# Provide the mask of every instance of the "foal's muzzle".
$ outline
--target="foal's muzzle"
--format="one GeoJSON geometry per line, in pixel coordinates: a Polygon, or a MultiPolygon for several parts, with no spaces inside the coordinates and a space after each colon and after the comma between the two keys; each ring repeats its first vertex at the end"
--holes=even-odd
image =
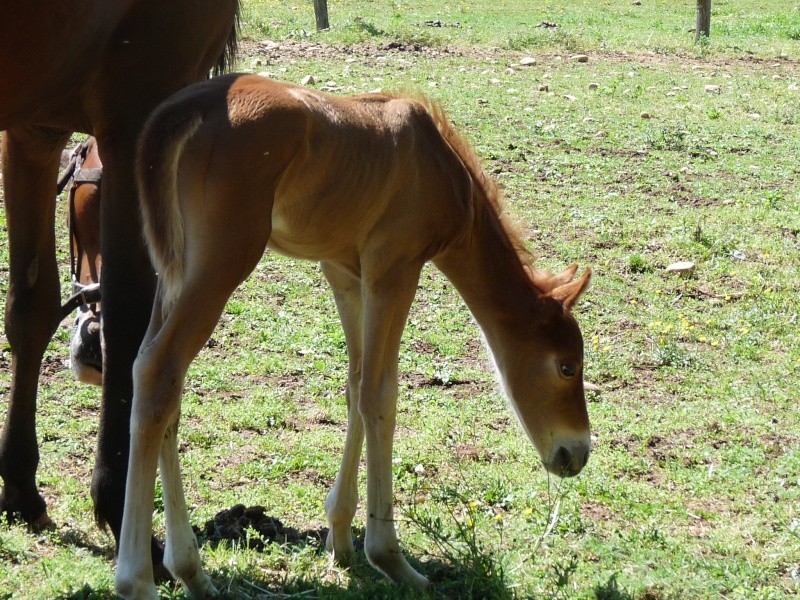
{"type": "Polygon", "coordinates": [[[571,477],[577,475],[587,463],[591,449],[590,444],[582,442],[574,442],[574,443],[556,446],[550,457],[549,461],[544,462],[545,468],[551,473],[561,477],[571,477]]]}

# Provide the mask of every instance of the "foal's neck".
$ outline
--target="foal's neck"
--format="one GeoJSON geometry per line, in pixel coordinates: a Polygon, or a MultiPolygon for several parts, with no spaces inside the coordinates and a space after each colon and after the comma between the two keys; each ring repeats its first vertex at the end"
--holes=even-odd
{"type": "Polygon", "coordinates": [[[450,247],[433,261],[458,290],[491,344],[494,330],[510,326],[532,313],[540,296],[527,273],[513,237],[505,228],[492,206],[476,206],[476,214],[469,232],[461,242],[450,247]]]}

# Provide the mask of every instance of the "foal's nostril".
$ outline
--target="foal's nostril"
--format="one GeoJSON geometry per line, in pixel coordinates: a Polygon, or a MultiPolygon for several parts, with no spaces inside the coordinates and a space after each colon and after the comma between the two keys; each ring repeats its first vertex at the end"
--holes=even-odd
{"type": "Polygon", "coordinates": [[[550,470],[554,474],[564,477],[571,477],[578,474],[588,462],[589,449],[579,448],[574,452],[570,451],[566,447],[562,446],[554,453],[550,470]]]}
{"type": "Polygon", "coordinates": [[[563,446],[559,448],[554,457],[553,465],[556,470],[560,472],[565,471],[571,462],[571,457],[569,451],[563,446]]]}

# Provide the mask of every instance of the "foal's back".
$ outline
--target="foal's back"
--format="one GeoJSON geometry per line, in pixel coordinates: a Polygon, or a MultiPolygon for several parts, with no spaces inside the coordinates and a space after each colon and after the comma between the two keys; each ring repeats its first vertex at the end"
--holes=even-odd
{"type": "MultiPolygon", "coordinates": [[[[253,75],[226,76],[187,88],[160,107],[146,128],[140,151],[140,174],[145,212],[165,210],[153,204],[164,191],[166,176],[158,171],[174,164],[179,203],[187,241],[209,235],[208,223],[214,223],[214,232],[229,231],[232,245],[243,239],[237,230],[258,226],[268,237],[270,247],[300,258],[333,261],[357,273],[363,252],[392,253],[392,246],[406,255],[428,259],[465,230],[471,214],[471,179],[464,165],[439,132],[429,109],[419,101],[380,94],[341,98],[253,75]]],[[[152,231],[151,244],[171,233],[152,231]]]]}

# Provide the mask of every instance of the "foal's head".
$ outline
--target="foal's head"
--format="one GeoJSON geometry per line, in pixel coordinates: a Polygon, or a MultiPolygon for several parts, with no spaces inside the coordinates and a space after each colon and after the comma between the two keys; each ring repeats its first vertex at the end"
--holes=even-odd
{"type": "Polygon", "coordinates": [[[588,286],[590,275],[589,269],[580,278],[572,281],[578,265],[573,265],[564,272],[554,276],[547,273],[530,273],[532,283],[539,291],[536,306],[522,322],[518,320],[510,333],[510,356],[506,357],[505,368],[501,367],[501,375],[509,396],[528,435],[534,444],[547,471],[562,477],[577,475],[586,464],[591,448],[589,421],[584,394],[583,377],[583,338],[571,309],[588,286]]]}

